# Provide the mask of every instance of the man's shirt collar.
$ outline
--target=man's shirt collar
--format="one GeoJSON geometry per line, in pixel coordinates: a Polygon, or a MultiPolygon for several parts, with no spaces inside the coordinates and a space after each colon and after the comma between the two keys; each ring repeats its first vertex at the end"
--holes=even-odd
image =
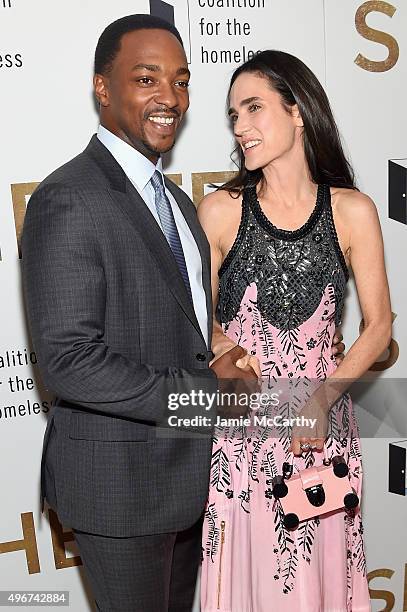
{"type": "Polygon", "coordinates": [[[138,151],[101,125],[99,125],[97,136],[100,141],[104,144],[122,168],[129,179],[133,182],[140,193],[144,190],[156,170],[162,174],[162,160],[160,156],[156,166],[138,151]]]}

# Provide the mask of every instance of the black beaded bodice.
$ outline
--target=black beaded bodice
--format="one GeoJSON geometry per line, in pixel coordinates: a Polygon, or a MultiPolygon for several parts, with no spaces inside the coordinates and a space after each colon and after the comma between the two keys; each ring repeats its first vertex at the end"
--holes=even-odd
{"type": "Polygon", "coordinates": [[[277,228],[265,216],[259,204],[255,188],[246,188],[243,195],[241,221],[236,239],[219,271],[219,287],[218,318],[222,324],[227,324],[236,316],[247,288],[253,282],[257,287],[257,307],[264,318],[279,329],[294,329],[306,321],[316,310],[328,284],[333,285],[335,298],[335,323],[339,325],[342,314],[346,283],[349,277],[344,257],[340,248],[333,220],[329,185],[318,185],[316,206],[307,222],[297,230],[291,231],[277,228]]]}

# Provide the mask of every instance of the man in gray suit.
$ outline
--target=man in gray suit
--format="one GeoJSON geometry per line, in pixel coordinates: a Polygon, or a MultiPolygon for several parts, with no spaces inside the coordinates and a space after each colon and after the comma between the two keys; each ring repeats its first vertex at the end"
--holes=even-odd
{"type": "MultiPolygon", "coordinates": [[[[100,128],[84,152],[45,179],[29,201],[22,240],[24,288],[32,337],[45,385],[58,396],[45,433],[42,472],[42,493],[64,524],[72,527],[100,611],[190,612],[200,554],[200,521],[207,497],[211,450],[211,436],[165,428],[168,414],[168,394],[201,390],[214,394],[218,377],[254,377],[254,373],[236,367],[236,360],[245,352],[238,348],[220,358],[210,369],[211,303],[209,246],[196,217],[195,208],[183,191],[163,177],[160,155],[172,148],[177,129],[188,106],[188,66],[179,32],[167,22],[145,15],[132,15],[114,22],[102,33],[96,49],[94,87],[100,107],[100,128]]],[[[184,407],[184,415],[208,416],[207,406],[184,407]]]]}

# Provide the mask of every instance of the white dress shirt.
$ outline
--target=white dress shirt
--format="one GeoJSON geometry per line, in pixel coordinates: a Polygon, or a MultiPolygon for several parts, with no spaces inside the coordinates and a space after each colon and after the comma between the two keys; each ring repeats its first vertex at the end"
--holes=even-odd
{"type": "MultiPolygon", "coordinates": [[[[155,192],[150,180],[157,169],[162,175],[162,159],[159,159],[156,166],[149,160],[134,148],[102,126],[100,125],[98,129],[97,137],[106,147],[117,161],[148,207],[162,230],[155,202],[155,192]]],[[[201,257],[196,242],[178,205],[171,193],[165,188],[166,194],[170,202],[184,253],[189,279],[195,313],[204,338],[208,347],[208,315],[206,305],[206,298],[202,281],[202,266],[201,257]]]]}

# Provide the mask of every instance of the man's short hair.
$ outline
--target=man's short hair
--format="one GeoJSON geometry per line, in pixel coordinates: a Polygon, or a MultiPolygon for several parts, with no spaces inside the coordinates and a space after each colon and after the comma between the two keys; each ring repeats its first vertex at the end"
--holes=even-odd
{"type": "Polygon", "coordinates": [[[135,14],[123,17],[109,24],[102,33],[98,41],[95,52],[94,70],[95,74],[106,74],[111,70],[113,62],[120,49],[121,44],[121,40],[124,34],[141,29],[161,29],[166,30],[173,34],[183,47],[183,41],[178,31],[175,26],[165,20],[158,17],[147,14],[135,14]]]}

